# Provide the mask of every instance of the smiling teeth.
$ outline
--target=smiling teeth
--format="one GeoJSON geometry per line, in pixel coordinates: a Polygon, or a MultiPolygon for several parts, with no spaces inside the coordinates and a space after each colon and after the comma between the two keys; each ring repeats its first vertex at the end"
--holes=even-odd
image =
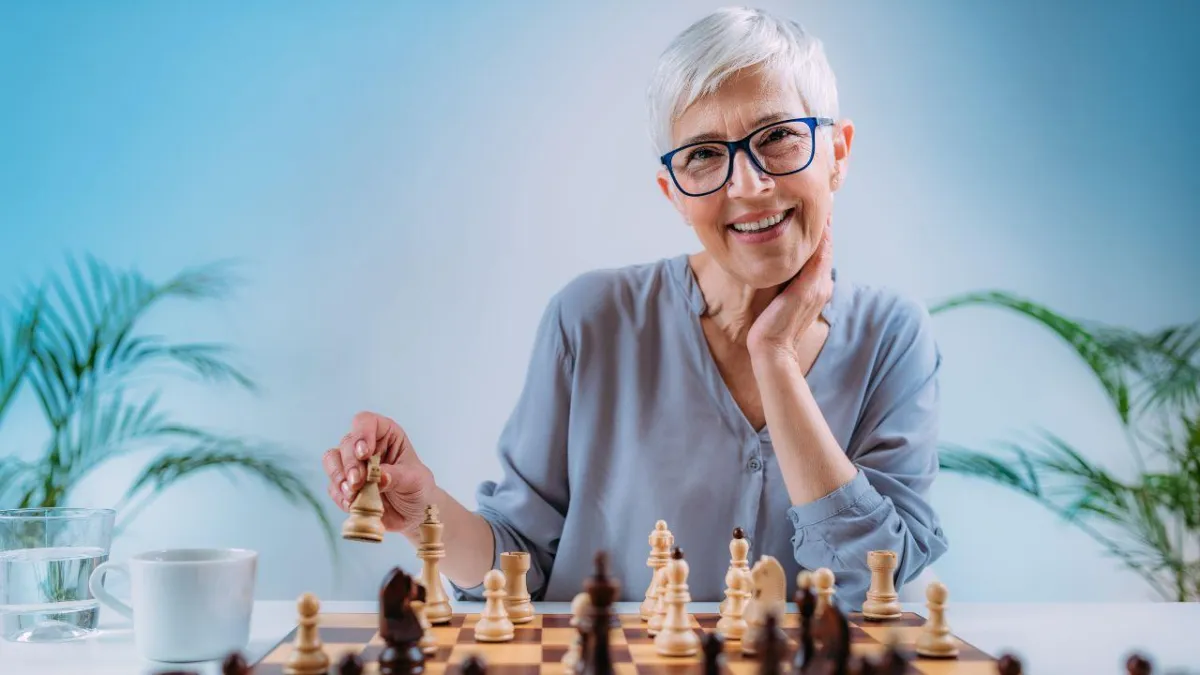
{"type": "Polygon", "coordinates": [[[770,227],[780,222],[786,216],[786,211],[776,215],[759,221],[747,223],[733,224],[732,227],[739,232],[750,232],[762,230],[770,227]]]}

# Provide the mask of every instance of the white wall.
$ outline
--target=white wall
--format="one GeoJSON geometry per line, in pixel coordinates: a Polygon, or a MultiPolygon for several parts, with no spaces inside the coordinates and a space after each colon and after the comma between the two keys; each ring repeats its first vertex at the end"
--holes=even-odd
{"type": "MultiPolygon", "coordinates": [[[[657,192],[644,127],[642,88],[655,57],[672,35],[715,3],[631,3],[563,8],[554,3],[488,10],[440,5],[421,14],[392,7],[249,9],[230,7],[28,10],[0,21],[0,71],[18,85],[0,124],[0,144],[12,149],[0,163],[0,290],[61,263],[63,252],[82,252],[162,278],[185,266],[233,256],[243,259],[246,282],[234,300],[215,305],[164,307],[146,327],[179,339],[228,341],[266,389],[260,398],[192,384],[170,385],[165,400],[185,420],[286,443],[321,494],[320,453],[340,438],[356,410],[373,409],[400,419],[444,487],[470,504],[477,483],[496,474],[493,445],[520,385],[535,323],[547,297],[568,279],[589,268],[628,264],[697,248],[696,240],[657,192]],[[485,163],[474,171],[462,164],[472,146],[485,163]]],[[[1076,316],[1148,329],[1197,317],[1196,183],[1195,88],[1184,89],[1197,48],[1184,45],[1186,18],[1149,9],[1049,8],[1040,3],[983,7],[842,6],[764,2],[793,14],[825,39],[841,84],[843,113],[859,124],[848,183],[837,199],[836,262],[845,276],[890,285],[929,301],[962,291],[995,287],[1017,291],[1076,316]]],[[[1112,466],[1129,467],[1120,432],[1087,371],[1049,335],[1004,314],[973,311],[937,318],[945,365],[945,439],[974,444],[1042,424],[1112,466]]],[[[250,481],[214,474],[194,477],[164,493],[113,548],[118,559],[147,547],[250,546],[262,552],[259,596],[278,600],[310,590],[327,599],[373,598],[381,575],[392,563],[416,569],[414,553],[401,539],[375,546],[341,543],[344,567],[335,572],[312,519],[250,481]]],[[[953,548],[936,569],[956,600],[1113,600],[1149,598],[1146,588],[1081,535],[1017,496],[949,475],[934,490],[953,548]]],[[[113,504],[147,455],[103,466],[73,495],[76,503],[113,504]]],[[[45,441],[28,398],[0,428],[0,447],[30,456],[45,441]]]]}

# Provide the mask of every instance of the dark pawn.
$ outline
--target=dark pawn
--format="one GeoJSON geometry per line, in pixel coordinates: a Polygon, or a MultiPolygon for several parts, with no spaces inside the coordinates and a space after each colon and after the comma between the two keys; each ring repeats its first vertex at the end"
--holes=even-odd
{"type": "Polygon", "coordinates": [[[877,663],[876,671],[877,675],[904,675],[908,669],[908,665],[906,659],[897,646],[893,644],[887,647],[877,663]]]}
{"type": "Polygon", "coordinates": [[[702,647],[704,658],[704,665],[702,675],[722,675],[724,668],[724,656],[723,652],[725,643],[724,639],[714,631],[705,633],[702,643],[702,647]]]}
{"type": "Polygon", "coordinates": [[[234,651],[227,655],[222,664],[221,675],[249,675],[250,669],[243,655],[238,651],[234,651]]]}
{"type": "Polygon", "coordinates": [[[800,625],[799,630],[799,642],[793,658],[793,668],[798,673],[807,673],[813,663],[815,647],[813,637],[813,623],[812,618],[815,612],[816,596],[810,587],[797,589],[794,599],[798,607],[800,625]]]}
{"type": "MultiPolygon", "coordinates": [[[[831,675],[846,675],[851,654],[849,622],[837,602],[833,602],[822,613],[817,622],[816,631],[822,646],[817,661],[822,662],[823,672],[827,672],[831,675]]],[[[901,669],[899,673],[905,672],[901,669]]]]}
{"type": "Polygon", "coordinates": [[[486,675],[487,671],[487,665],[485,660],[477,654],[469,654],[463,660],[460,666],[460,675],[486,675]]]}
{"type": "MultiPolygon", "coordinates": [[[[610,651],[610,637],[612,614],[610,608],[619,591],[619,583],[608,574],[607,565],[607,554],[601,550],[594,555],[594,574],[585,580],[584,587],[591,600],[590,607],[584,618],[588,632],[587,648],[583,655],[584,664],[581,671],[582,675],[616,675],[610,651]]],[[[677,547],[674,553],[681,554],[677,547]]]]}
{"type": "Polygon", "coordinates": [[[758,673],[762,675],[781,675],[785,672],[784,663],[786,657],[786,636],[782,633],[779,623],[778,615],[774,612],[768,612],[765,621],[763,629],[759,635],[755,646],[760,662],[758,673]]]}
{"type": "Polygon", "coordinates": [[[338,675],[361,675],[364,669],[364,665],[362,660],[358,653],[352,652],[347,652],[339,661],[338,667],[337,671],[338,675]]]}
{"type": "Polygon", "coordinates": [[[998,661],[997,668],[998,675],[1021,675],[1022,671],[1022,665],[1019,659],[1014,654],[1003,654],[998,661]]]}
{"type": "Polygon", "coordinates": [[[1134,653],[1128,659],[1126,663],[1127,672],[1131,675],[1151,675],[1152,671],[1152,666],[1150,662],[1140,654],[1134,653]]]}

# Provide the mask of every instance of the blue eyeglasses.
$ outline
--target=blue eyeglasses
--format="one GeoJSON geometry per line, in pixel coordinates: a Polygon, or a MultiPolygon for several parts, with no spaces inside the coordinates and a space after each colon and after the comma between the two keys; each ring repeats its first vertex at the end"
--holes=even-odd
{"type": "Polygon", "coordinates": [[[815,132],[818,127],[835,125],[834,119],[822,117],[803,117],[773,123],[755,130],[744,138],[734,141],[703,141],[682,146],[663,155],[660,160],[668,170],[677,188],[686,195],[696,197],[713,193],[722,188],[732,176],[734,158],[738,149],[744,150],[759,170],[774,177],[797,173],[810,165],[815,153],[815,132]]]}

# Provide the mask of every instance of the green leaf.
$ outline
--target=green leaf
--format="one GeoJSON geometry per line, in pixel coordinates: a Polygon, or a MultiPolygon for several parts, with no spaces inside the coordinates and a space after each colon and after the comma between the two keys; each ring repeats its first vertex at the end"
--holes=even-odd
{"type": "Polygon", "coordinates": [[[930,313],[935,314],[967,306],[983,306],[1007,309],[1037,322],[1056,334],[1070,345],[1096,376],[1123,423],[1128,424],[1130,420],[1130,394],[1118,355],[1109,350],[1084,323],[1070,319],[1043,305],[1007,292],[998,290],[964,294],[953,297],[930,307],[930,313]]]}
{"type": "Polygon", "coordinates": [[[126,492],[124,501],[132,500],[139,492],[148,492],[150,496],[131,511],[127,511],[118,525],[118,530],[124,529],[150,499],[170,486],[190,476],[206,471],[215,470],[225,472],[236,470],[255,476],[293,504],[307,506],[317,518],[328,543],[336,556],[336,542],[334,526],[329,520],[319,499],[306,485],[302,477],[288,468],[295,461],[275,451],[270,446],[258,445],[236,438],[210,437],[189,448],[164,453],[149,464],[132,483],[126,492]]]}
{"type": "Polygon", "coordinates": [[[134,335],[136,324],[158,303],[171,297],[196,300],[222,297],[230,287],[224,263],[187,270],[159,285],[132,271],[118,272],[89,256],[86,273],[80,263],[70,259],[66,265],[72,285],[55,275],[47,284],[48,301],[43,309],[44,320],[36,334],[32,384],[53,429],[65,427],[84,393],[108,378],[120,378],[137,369],[160,361],[175,365],[213,381],[230,381],[245,387],[252,386],[250,378],[222,359],[223,347],[206,344],[167,345],[160,337],[134,335]]]}
{"type": "Polygon", "coordinates": [[[35,296],[25,301],[15,316],[12,332],[8,331],[6,317],[9,308],[0,308],[5,313],[0,315],[0,421],[2,421],[10,403],[14,400],[33,357],[33,341],[41,316],[41,299],[35,296]]]}

